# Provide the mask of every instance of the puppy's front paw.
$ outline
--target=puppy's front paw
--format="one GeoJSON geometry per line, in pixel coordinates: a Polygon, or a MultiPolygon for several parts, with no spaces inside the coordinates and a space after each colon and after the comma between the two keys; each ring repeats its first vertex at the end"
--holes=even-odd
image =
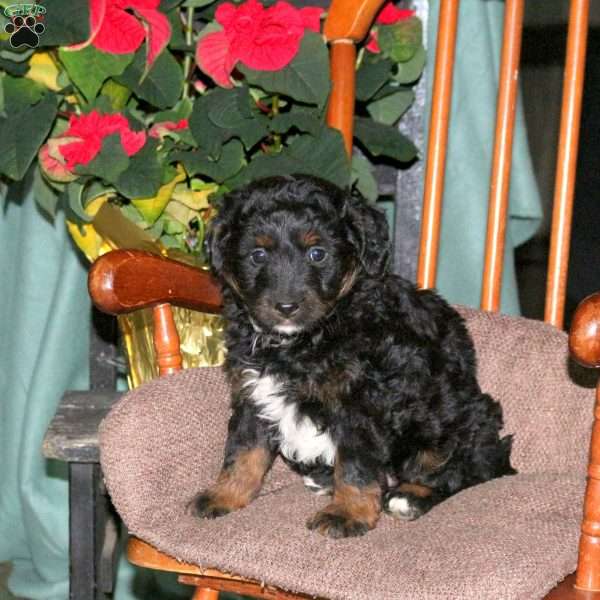
{"type": "Polygon", "coordinates": [[[323,535],[336,539],[361,536],[374,527],[363,521],[357,520],[334,506],[317,512],[307,523],[308,529],[317,531],[323,535]]]}
{"type": "Polygon", "coordinates": [[[188,505],[188,511],[195,517],[213,519],[228,514],[233,509],[220,503],[208,489],[195,497],[188,505]]]}
{"type": "Polygon", "coordinates": [[[434,506],[435,502],[432,498],[426,497],[420,497],[412,493],[392,491],[386,494],[383,501],[383,505],[384,511],[396,518],[404,520],[414,520],[420,517],[427,512],[434,506]]]}

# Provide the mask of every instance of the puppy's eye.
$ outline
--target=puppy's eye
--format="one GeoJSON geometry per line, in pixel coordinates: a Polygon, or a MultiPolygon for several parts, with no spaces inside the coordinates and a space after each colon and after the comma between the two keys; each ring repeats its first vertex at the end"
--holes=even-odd
{"type": "Polygon", "coordinates": [[[265,263],[267,261],[268,255],[267,251],[263,248],[257,248],[251,252],[250,257],[253,264],[257,265],[265,263]]]}
{"type": "Polygon", "coordinates": [[[322,262],[327,256],[327,252],[323,248],[314,246],[308,250],[308,256],[309,260],[313,262],[318,263],[322,262]]]}

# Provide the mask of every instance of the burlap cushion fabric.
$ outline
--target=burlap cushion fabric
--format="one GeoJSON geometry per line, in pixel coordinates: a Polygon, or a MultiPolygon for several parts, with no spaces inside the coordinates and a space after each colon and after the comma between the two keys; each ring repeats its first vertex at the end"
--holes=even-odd
{"type": "Polygon", "coordinates": [[[328,500],[312,495],[280,461],[276,463],[259,498],[247,508],[213,521],[199,521],[185,514],[184,506],[198,491],[212,482],[220,468],[228,415],[228,388],[220,369],[191,370],[150,383],[126,395],[112,411],[101,427],[101,461],[110,494],[129,531],[169,554],[186,561],[239,574],[288,589],[335,599],[441,600],[450,599],[538,599],[575,568],[578,533],[594,392],[570,381],[565,335],[549,326],[535,322],[462,309],[477,346],[481,387],[499,399],[504,407],[507,432],[515,433],[513,463],[521,473],[462,491],[415,522],[400,522],[384,515],[376,529],[361,538],[333,541],[305,529],[305,521],[328,500]]]}

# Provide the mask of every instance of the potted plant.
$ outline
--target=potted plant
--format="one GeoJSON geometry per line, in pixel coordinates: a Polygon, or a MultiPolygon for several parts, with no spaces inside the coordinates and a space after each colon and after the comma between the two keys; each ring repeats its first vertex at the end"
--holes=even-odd
{"type": "MultiPolygon", "coordinates": [[[[420,22],[411,11],[386,4],[358,55],[355,142],[361,151],[348,160],[340,133],[326,125],[325,116],[330,87],[327,45],[320,32],[324,11],[316,6],[299,8],[285,1],[247,0],[236,4],[219,0],[94,0],[77,3],[63,0],[35,4],[9,5],[2,3],[4,32],[0,44],[0,136],[6,149],[0,156],[0,176],[9,184],[30,175],[37,204],[51,219],[64,210],[71,236],[90,261],[113,247],[142,247],[203,266],[203,235],[219,196],[254,179],[275,174],[304,173],[318,175],[342,186],[356,186],[370,202],[378,199],[373,167],[379,160],[400,165],[414,161],[418,151],[396,126],[415,98],[411,88],[420,77],[425,61],[420,22]]],[[[213,364],[223,360],[218,319],[176,311],[182,342],[186,364],[213,364]]],[[[147,318],[121,321],[129,356],[152,353],[147,318]],[[142,338],[142,350],[133,348],[136,336],[142,338]]],[[[153,375],[151,358],[134,376],[132,384],[153,375]]]]}

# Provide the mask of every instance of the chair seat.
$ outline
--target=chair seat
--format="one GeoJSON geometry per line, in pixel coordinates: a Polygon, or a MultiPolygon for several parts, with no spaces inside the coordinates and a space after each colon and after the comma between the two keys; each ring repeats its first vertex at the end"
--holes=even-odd
{"type": "Polygon", "coordinates": [[[483,389],[498,397],[505,407],[507,432],[515,434],[514,464],[521,473],[468,489],[452,497],[415,522],[402,522],[383,515],[376,529],[361,538],[332,541],[306,529],[305,521],[328,500],[310,493],[283,463],[277,460],[260,495],[248,508],[212,521],[198,520],[186,513],[185,507],[198,491],[213,482],[221,465],[228,415],[228,388],[221,369],[192,369],[154,381],[126,395],[107,417],[101,428],[101,460],[111,498],[130,532],[163,552],[186,562],[235,574],[294,591],[337,599],[527,599],[540,598],[575,568],[585,471],[586,448],[592,414],[593,391],[575,385],[568,376],[566,340],[562,333],[543,324],[465,310],[478,351],[483,389]]]}

